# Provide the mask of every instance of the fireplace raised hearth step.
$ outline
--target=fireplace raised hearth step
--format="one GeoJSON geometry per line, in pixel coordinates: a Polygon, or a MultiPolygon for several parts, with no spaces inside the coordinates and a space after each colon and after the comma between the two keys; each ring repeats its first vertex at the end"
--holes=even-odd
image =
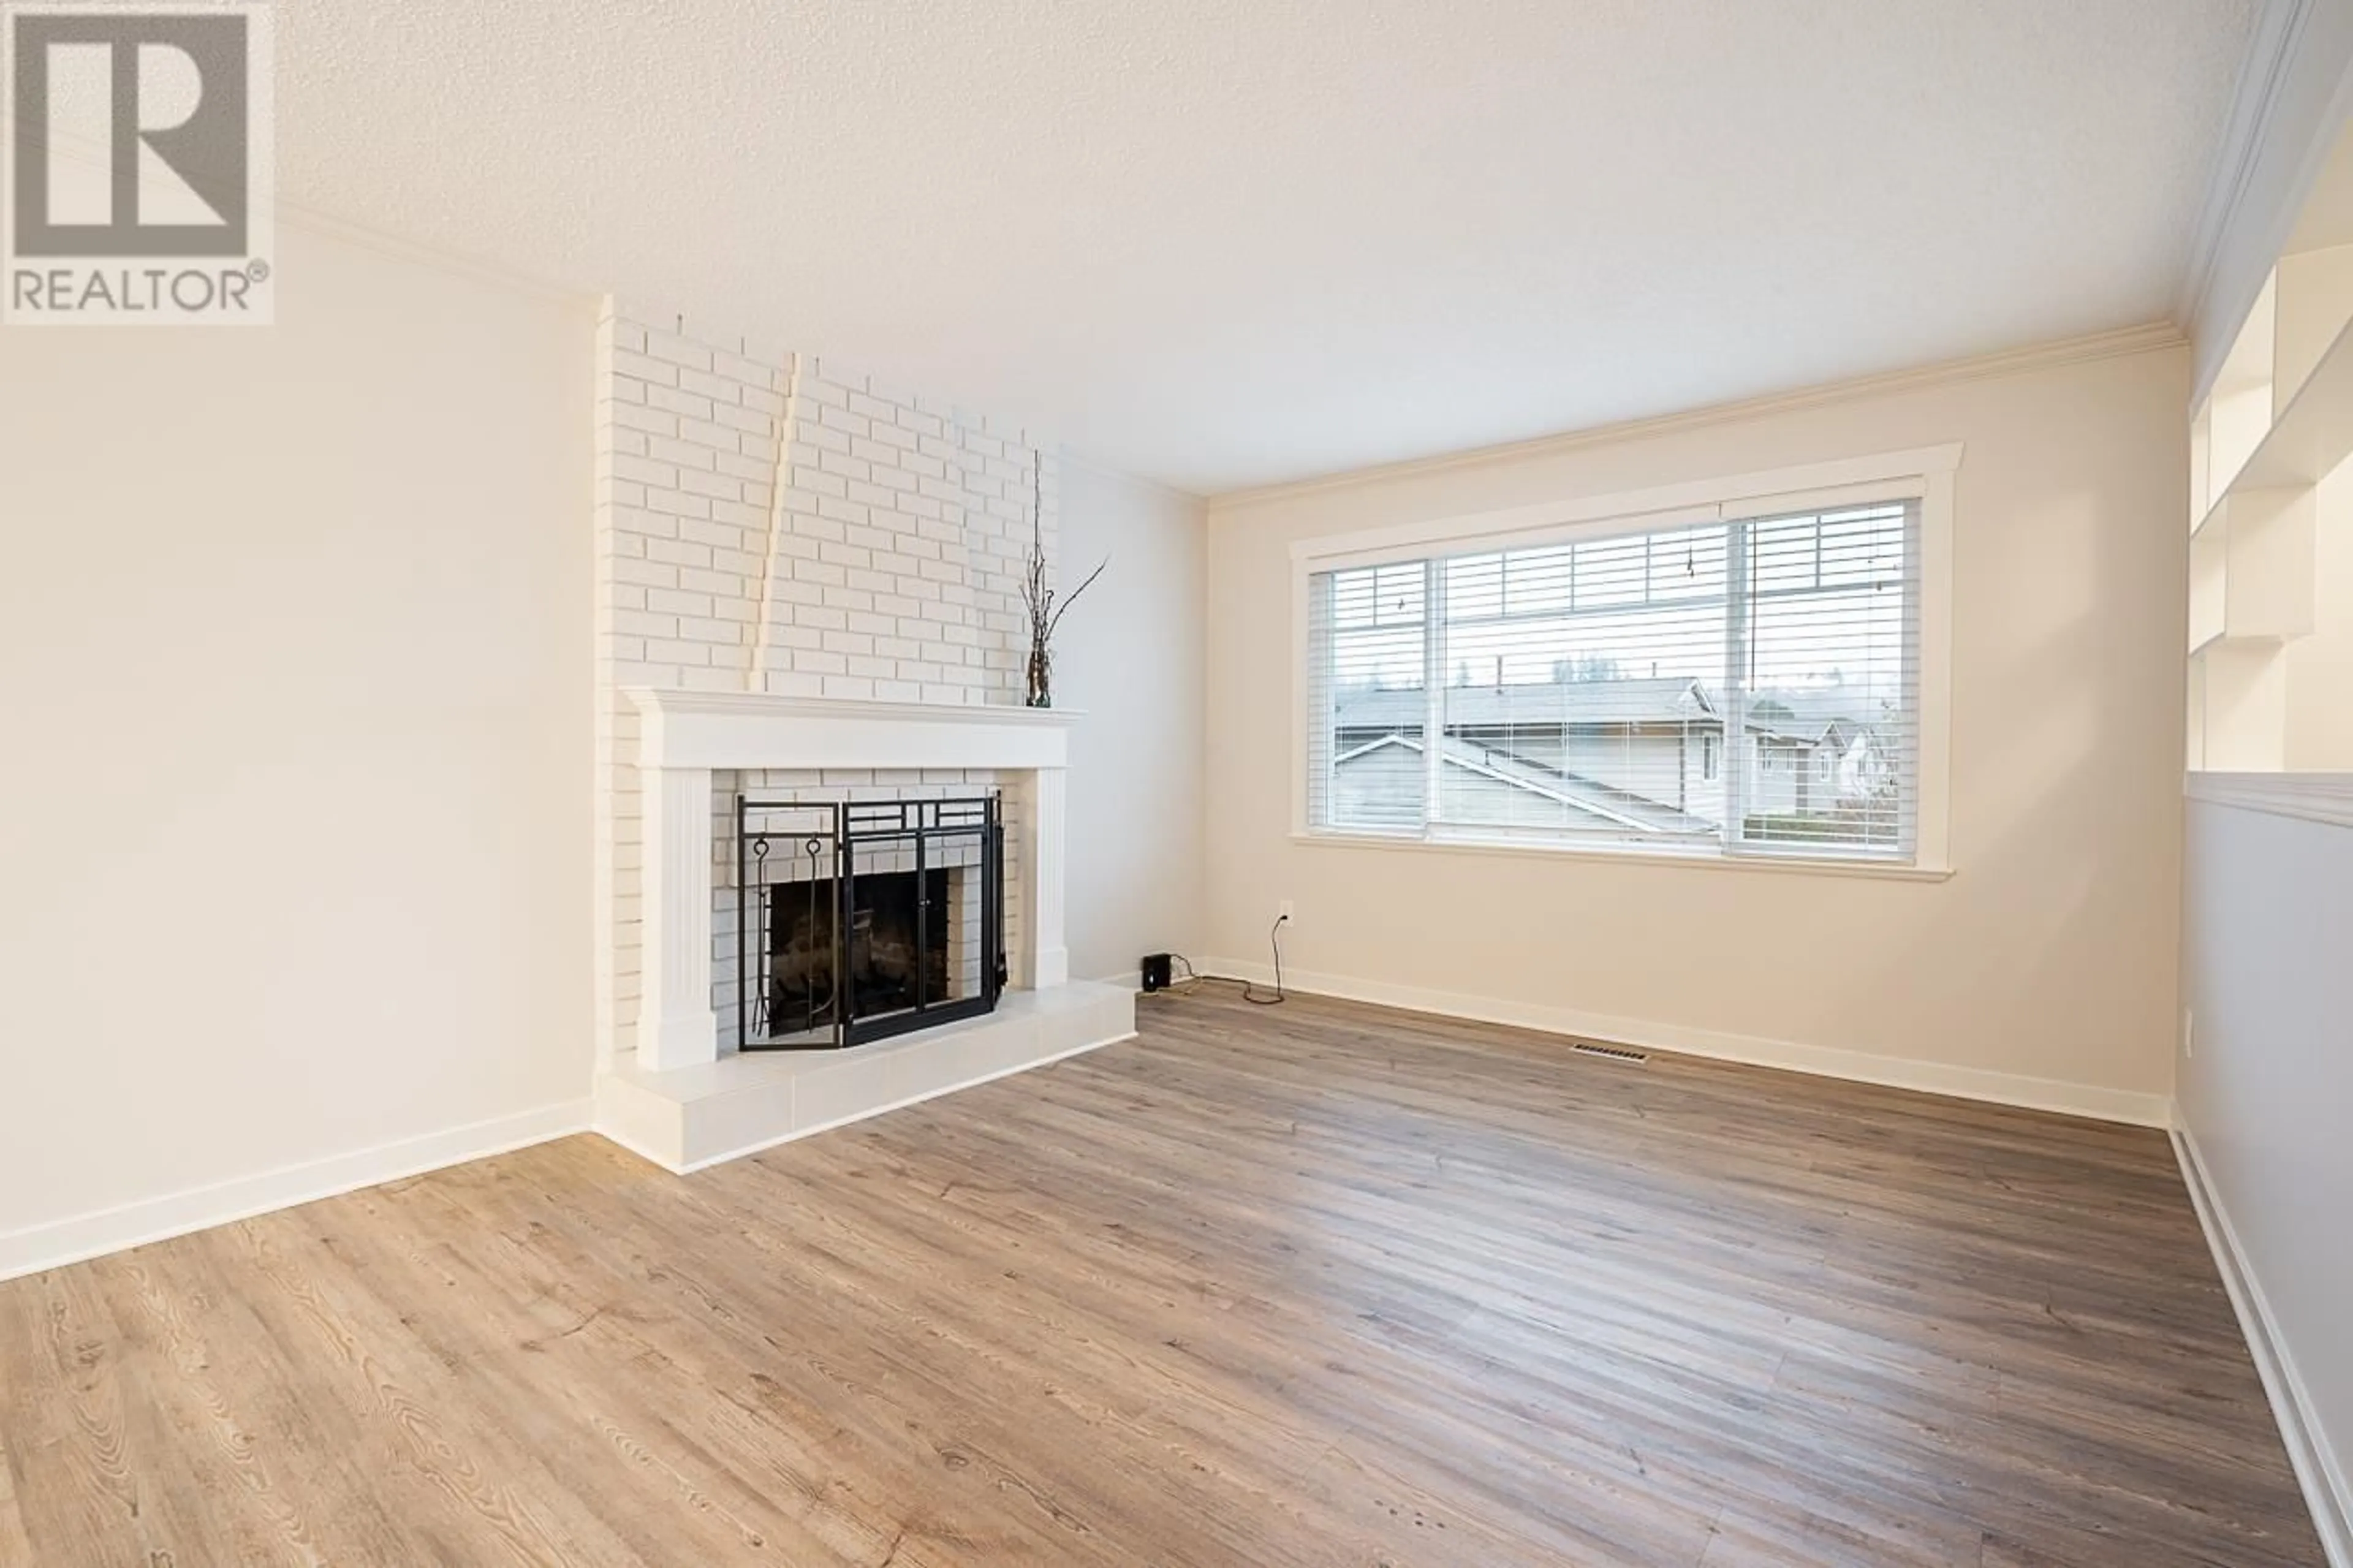
{"type": "Polygon", "coordinates": [[[667,1169],[681,1173],[926,1099],[1134,1037],[1134,995],[1129,986],[1072,981],[1043,991],[1008,991],[995,1012],[898,1038],[840,1050],[730,1054],[714,1062],[660,1071],[647,1070],[627,1057],[598,1079],[596,1131],[667,1169]]]}

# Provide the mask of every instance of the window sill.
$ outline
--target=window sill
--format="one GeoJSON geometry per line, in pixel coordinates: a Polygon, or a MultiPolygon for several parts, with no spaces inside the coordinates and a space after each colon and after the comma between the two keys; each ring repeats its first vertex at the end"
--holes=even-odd
{"type": "Polygon", "coordinates": [[[1819,857],[1727,856],[1713,853],[1518,842],[1441,839],[1377,834],[1294,830],[1290,836],[1294,843],[1328,847],[1528,858],[1736,871],[1826,876],[1940,884],[1954,876],[1952,868],[1819,857]]]}

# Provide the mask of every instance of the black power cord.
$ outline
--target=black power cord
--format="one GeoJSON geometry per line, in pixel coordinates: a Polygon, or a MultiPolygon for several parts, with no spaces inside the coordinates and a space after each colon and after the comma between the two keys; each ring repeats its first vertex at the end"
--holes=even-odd
{"type": "Polygon", "coordinates": [[[1289,914],[1279,914],[1270,931],[1270,941],[1273,957],[1274,978],[1274,993],[1271,997],[1258,994],[1253,983],[1243,981],[1242,994],[1245,1001],[1257,1005],[1273,1005],[1282,1004],[1287,998],[1282,978],[1282,961],[1280,944],[1280,930],[1290,919],[1289,914]]]}
{"type": "Polygon", "coordinates": [[[1172,967],[1181,965],[1184,973],[1181,978],[1176,978],[1165,990],[1171,995],[1189,995],[1198,989],[1204,979],[1196,970],[1191,961],[1184,955],[1171,953],[1172,967]]]}

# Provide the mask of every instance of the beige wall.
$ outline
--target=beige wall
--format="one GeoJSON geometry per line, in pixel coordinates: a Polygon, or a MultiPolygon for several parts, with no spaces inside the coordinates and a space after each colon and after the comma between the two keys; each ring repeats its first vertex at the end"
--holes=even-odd
{"type": "Polygon", "coordinates": [[[1219,503],[1210,515],[1208,953],[1228,969],[1263,963],[1278,900],[1296,901],[1284,956],[1301,983],[1577,1027],[1599,1026],[1670,1044],[2157,1119],[2170,1088],[2175,1025],[2186,493],[2187,351],[2178,348],[1905,390],[1621,440],[1566,443],[1219,503]],[[1475,852],[1347,848],[1291,840],[1290,542],[1295,539],[1955,441],[1967,444],[1957,489],[1950,881],[1935,883],[1475,852]],[[2043,1093],[2032,1079],[2084,1089],[2043,1093]]]}
{"type": "Polygon", "coordinates": [[[1064,620],[1056,648],[1057,703],[1086,710],[1072,732],[1068,826],[1068,942],[1074,977],[1134,980],[1139,957],[1151,951],[1195,952],[1203,929],[1203,610],[1206,560],[1205,510],[1200,500],[1067,458],[1062,466],[1059,579],[1071,587],[1106,557],[1111,565],[1064,620]]]}
{"type": "Polygon", "coordinates": [[[275,1199],[383,1168],[354,1154],[395,1143],[425,1163],[577,1107],[590,1089],[590,317],[575,306],[290,228],[281,234],[279,322],[273,329],[0,331],[0,667],[11,693],[0,832],[0,1268],[275,1199]],[[42,1228],[121,1205],[142,1205],[91,1227],[42,1228]]]}

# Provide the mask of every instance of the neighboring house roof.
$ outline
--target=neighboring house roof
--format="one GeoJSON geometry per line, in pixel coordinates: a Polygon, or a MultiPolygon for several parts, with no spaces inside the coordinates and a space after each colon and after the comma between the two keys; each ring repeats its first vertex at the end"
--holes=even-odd
{"type": "MultiPolygon", "coordinates": [[[[1501,686],[1460,686],[1447,689],[1450,723],[1475,729],[1519,724],[1678,724],[1715,714],[1703,684],[1692,679],[1653,679],[1516,683],[1501,686]]],[[[1336,723],[1343,729],[1419,723],[1423,716],[1424,696],[1420,690],[1343,687],[1335,694],[1336,723]]]]}
{"type": "MultiPolygon", "coordinates": [[[[1473,742],[1450,738],[1445,741],[1441,757],[1446,763],[1591,816],[1613,826],[1651,832],[1685,833],[1714,832],[1714,825],[1638,794],[1537,763],[1473,742]]],[[[1336,769],[1386,748],[1397,747],[1419,756],[1424,749],[1420,739],[1388,733],[1349,749],[1334,759],[1336,769]]]]}
{"type": "Polygon", "coordinates": [[[1868,717],[1873,706],[1865,695],[1838,688],[1771,688],[1750,694],[1748,714],[1750,730],[1816,742],[1852,736],[1871,728],[1868,717]]]}
{"type": "MultiPolygon", "coordinates": [[[[1450,687],[1446,693],[1450,728],[1467,730],[1600,725],[1716,728],[1721,701],[1701,680],[1685,678],[1646,678],[1450,687]]],[[[1815,742],[1845,742],[1872,726],[1856,710],[1869,707],[1856,693],[1835,689],[1774,689],[1750,693],[1746,721],[1747,731],[1815,742]]],[[[1422,690],[1351,686],[1335,691],[1335,729],[1356,731],[1419,725],[1426,712],[1422,690]]]]}

